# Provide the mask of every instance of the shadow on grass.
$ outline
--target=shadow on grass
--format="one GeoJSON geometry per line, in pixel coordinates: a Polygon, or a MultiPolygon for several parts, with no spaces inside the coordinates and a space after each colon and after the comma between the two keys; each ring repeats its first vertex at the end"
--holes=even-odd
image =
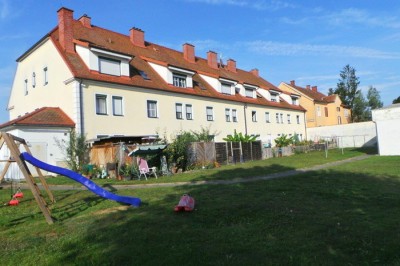
{"type": "MultiPolygon", "coordinates": [[[[366,264],[373,262],[379,264],[391,264],[399,262],[398,243],[400,228],[398,219],[400,212],[399,177],[378,178],[368,175],[332,170],[314,172],[283,179],[225,185],[211,185],[145,189],[125,192],[138,194],[147,205],[138,208],[121,211],[115,209],[110,213],[93,214],[86,231],[74,240],[63,244],[61,254],[49,262],[106,265],[281,265],[314,265],[323,263],[327,265],[366,264]],[[196,200],[196,210],[190,213],[174,213],[173,208],[183,193],[190,193],[196,200]]],[[[233,175],[246,170],[236,169],[225,173],[233,175]]]]}

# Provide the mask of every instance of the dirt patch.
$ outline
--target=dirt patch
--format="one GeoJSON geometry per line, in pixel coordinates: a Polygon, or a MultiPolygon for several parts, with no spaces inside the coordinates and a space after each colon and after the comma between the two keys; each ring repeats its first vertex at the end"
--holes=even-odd
{"type": "Polygon", "coordinates": [[[113,213],[121,211],[125,211],[131,208],[131,206],[119,206],[115,207],[102,210],[97,211],[92,214],[96,215],[100,215],[113,213]]]}

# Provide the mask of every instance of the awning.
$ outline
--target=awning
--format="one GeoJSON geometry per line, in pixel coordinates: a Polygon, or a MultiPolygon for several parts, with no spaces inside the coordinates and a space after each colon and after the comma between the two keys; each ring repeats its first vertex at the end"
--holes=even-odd
{"type": "Polygon", "coordinates": [[[166,148],[168,146],[164,144],[161,145],[140,145],[138,146],[127,155],[130,156],[134,156],[144,154],[155,154],[160,152],[166,148]]]}

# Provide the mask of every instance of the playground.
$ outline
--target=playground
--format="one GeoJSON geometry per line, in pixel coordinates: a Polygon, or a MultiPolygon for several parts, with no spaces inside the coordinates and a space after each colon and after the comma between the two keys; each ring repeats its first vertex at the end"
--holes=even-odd
{"type": "MultiPolygon", "coordinates": [[[[127,188],[117,187],[116,183],[101,185],[114,194],[142,199],[140,208],[133,208],[128,205],[100,197],[89,190],[51,190],[56,201],[52,204],[45,190],[43,196],[48,203],[54,223],[48,224],[30,189],[21,190],[25,194],[18,206],[1,206],[0,213],[1,258],[4,265],[19,264],[53,265],[57,264],[94,265],[137,264],[152,265],[160,263],[164,265],[190,264],[205,265],[305,264],[309,265],[324,264],[340,265],[345,264],[364,264],[374,261],[379,264],[397,264],[400,260],[397,250],[400,231],[398,224],[400,196],[398,192],[400,188],[399,156],[385,157],[370,156],[364,159],[320,169],[280,178],[264,179],[251,177],[300,169],[309,169],[327,161],[331,163],[364,154],[362,152],[346,150],[344,154],[332,152],[327,160],[322,151],[267,160],[178,175],[167,179],[159,178],[147,186],[127,188]],[[196,208],[191,212],[174,213],[174,207],[185,192],[196,197],[196,208]],[[177,182],[187,182],[190,184],[175,186],[177,182]],[[171,186],[162,185],[168,180],[171,186]],[[218,179],[226,182],[217,184],[218,179]]],[[[0,202],[7,202],[10,197],[9,189],[1,189],[0,202]]],[[[52,188],[57,185],[53,183],[48,187],[52,188]]]]}

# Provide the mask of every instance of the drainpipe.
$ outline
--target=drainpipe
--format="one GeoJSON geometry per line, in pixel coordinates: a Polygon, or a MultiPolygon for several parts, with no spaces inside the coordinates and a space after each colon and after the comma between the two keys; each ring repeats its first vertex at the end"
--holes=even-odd
{"type": "Polygon", "coordinates": [[[81,135],[84,135],[85,132],[84,127],[84,120],[83,103],[83,83],[82,85],[83,81],[82,78],[79,82],[79,96],[78,94],[79,100],[79,108],[80,132],[81,135]]]}
{"type": "Polygon", "coordinates": [[[247,105],[245,102],[244,107],[244,117],[245,129],[245,133],[247,136],[247,122],[246,113],[247,105]]]}

